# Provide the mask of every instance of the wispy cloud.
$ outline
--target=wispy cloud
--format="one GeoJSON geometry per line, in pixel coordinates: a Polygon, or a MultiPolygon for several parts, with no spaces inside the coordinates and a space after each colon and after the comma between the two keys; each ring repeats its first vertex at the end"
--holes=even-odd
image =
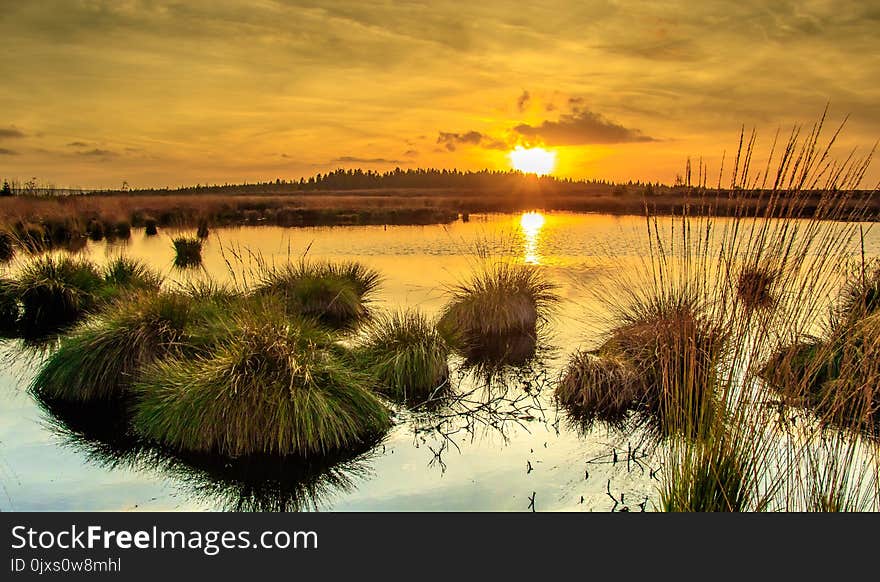
{"type": "Polygon", "coordinates": [[[18,154],[18,152],[5,148],[0,148],[0,155],[9,156],[19,155],[18,154]]]}
{"type": "Polygon", "coordinates": [[[383,164],[401,164],[406,162],[397,159],[375,158],[352,156],[342,156],[332,160],[333,163],[360,163],[383,164]]]}
{"type": "Polygon", "coordinates": [[[26,134],[20,130],[14,127],[10,127],[6,128],[0,128],[0,138],[22,138],[26,137],[26,134]]]}

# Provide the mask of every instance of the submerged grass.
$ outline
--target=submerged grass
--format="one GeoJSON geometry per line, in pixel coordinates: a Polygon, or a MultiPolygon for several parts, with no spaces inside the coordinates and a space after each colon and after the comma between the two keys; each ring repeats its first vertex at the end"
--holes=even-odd
{"type": "Polygon", "coordinates": [[[406,311],[380,317],[371,323],[364,337],[355,350],[355,356],[360,366],[376,380],[379,389],[396,399],[410,402],[418,400],[424,401],[448,385],[450,372],[448,364],[449,348],[434,324],[418,311],[406,311]]]}
{"type": "Polygon", "coordinates": [[[390,428],[389,411],[370,390],[370,379],[347,366],[334,344],[332,335],[306,321],[282,320],[277,317],[278,304],[271,301],[262,306],[258,302],[234,315],[224,339],[210,355],[194,359],[170,358],[149,366],[134,387],[139,397],[133,423],[141,435],[176,450],[232,455],[263,454],[312,456],[357,446],[390,428]]]}

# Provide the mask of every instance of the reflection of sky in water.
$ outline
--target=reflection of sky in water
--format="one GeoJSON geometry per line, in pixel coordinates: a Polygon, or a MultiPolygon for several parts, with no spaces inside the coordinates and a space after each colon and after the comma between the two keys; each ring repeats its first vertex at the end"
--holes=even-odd
{"type": "MultiPolygon", "coordinates": [[[[307,253],[316,258],[356,258],[380,270],[386,278],[377,301],[381,307],[416,306],[435,314],[444,303],[444,287],[465,277],[481,255],[504,256],[540,266],[559,285],[563,300],[548,329],[547,343],[554,347],[544,365],[523,373],[508,386],[517,399],[529,394],[523,409],[510,415],[511,402],[499,402],[503,431],[491,424],[499,419],[450,418],[445,425],[432,425],[429,419],[402,410],[395,428],[350,477],[350,486],[327,486],[322,507],[355,510],[449,510],[453,509],[526,510],[530,494],[536,492],[537,509],[607,510],[611,505],[605,491],[607,482],[639,504],[655,485],[641,473],[620,463],[587,464],[588,460],[627,448],[627,437],[598,428],[583,436],[568,426],[553,404],[552,385],[568,352],[596,341],[607,320],[601,281],[611,272],[636,272],[645,267],[639,254],[645,247],[645,219],[636,217],[530,213],[523,215],[471,216],[471,222],[438,226],[409,226],[282,229],[274,227],[214,229],[205,249],[205,269],[215,275],[246,282],[256,262],[281,263],[307,253]]],[[[18,356],[9,341],[0,348],[0,470],[0,510],[181,509],[227,508],[223,494],[180,474],[157,467],[122,463],[116,468],[89,460],[84,450],[48,429],[46,415],[25,391],[36,364],[18,356]]],[[[121,252],[145,260],[178,280],[190,276],[171,270],[172,252],[169,232],[161,231],[158,237],[146,238],[138,231],[125,246],[89,242],[85,253],[100,262],[121,252]]],[[[872,230],[866,238],[867,254],[877,254],[879,238],[872,230]]],[[[473,380],[463,376],[459,384],[466,390],[474,386],[473,380]]]]}

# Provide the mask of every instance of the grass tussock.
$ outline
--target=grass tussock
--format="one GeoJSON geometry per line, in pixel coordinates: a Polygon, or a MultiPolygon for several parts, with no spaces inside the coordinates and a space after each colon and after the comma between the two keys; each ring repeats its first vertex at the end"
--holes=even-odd
{"type": "Polygon", "coordinates": [[[329,262],[308,262],[304,260],[281,268],[267,269],[256,289],[257,295],[272,295],[283,299],[289,313],[318,320],[322,324],[337,328],[345,328],[370,317],[369,302],[379,286],[381,278],[378,272],[356,262],[333,263],[329,262]]]}
{"type": "Polygon", "coordinates": [[[15,243],[15,238],[11,233],[4,230],[0,230],[0,263],[9,261],[14,257],[16,252],[15,243]]]}
{"type": "Polygon", "coordinates": [[[95,307],[104,289],[104,280],[97,267],[89,261],[68,256],[55,256],[48,255],[34,258],[23,267],[14,283],[14,291],[21,305],[21,324],[28,329],[41,329],[70,324],[95,307]]]}
{"type": "Polygon", "coordinates": [[[202,264],[202,240],[197,237],[177,236],[172,242],[175,253],[174,262],[175,267],[182,268],[189,268],[196,267],[202,264]]]}
{"type": "Polygon", "coordinates": [[[153,218],[146,218],[144,221],[144,228],[145,236],[156,236],[158,233],[158,221],[153,218]]]}
{"type": "Polygon", "coordinates": [[[448,364],[449,348],[434,324],[418,311],[404,311],[381,317],[372,322],[355,353],[359,363],[376,381],[379,389],[396,399],[405,401],[426,400],[448,385],[450,372],[448,364]]]}
{"type": "Polygon", "coordinates": [[[533,357],[536,349],[539,324],[545,322],[550,310],[557,303],[556,285],[548,281],[542,272],[536,267],[498,261],[484,266],[468,280],[449,289],[450,300],[441,312],[438,327],[449,343],[466,356],[469,361],[477,363],[486,362],[521,365],[533,357]]]}
{"type": "Polygon", "coordinates": [[[770,268],[765,266],[749,266],[742,269],[737,278],[736,285],[737,295],[747,308],[767,308],[772,306],[776,300],[774,293],[774,285],[777,279],[776,273],[770,268]]]}
{"type": "Polygon", "coordinates": [[[642,384],[635,368],[631,362],[625,359],[611,355],[599,356],[593,353],[578,351],[570,359],[556,388],[556,396],[559,404],[571,411],[576,418],[584,420],[594,419],[611,423],[622,421],[642,396],[642,384]]]}
{"type": "Polygon", "coordinates": [[[761,502],[754,497],[754,488],[750,481],[750,463],[746,454],[728,438],[721,436],[709,446],[695,446],[687,448],[682,454],[682,458],[672,466],[673,473],[665,479],[660,492],[660,508],[667,512],[739,512],[761,510],[761,502]]]}
{"type": "Polygon", "coordinates": [[[19,306],[16,292],[14,282],[4,277],[0,277],[0,332],[6,333],[14,329],[19,316],[19,306]]]}
{"type": "Polygon", "coordinates": [[[355,446],[390,428],[389,411],[370,390],[368,377],[351,370],[337,353],[330,334],[305,321],[285,321],[278,318],[274,306],[264,310],[255,308],[237,313],[223,342],[210,355],[194,359],[174,358],[161,361],[149,366],[134,387],[139,397],[134,420],[135,429],[145,437],[177,450],[217,453],[232,456],[263,454],[314,456],[355,446]]]}
{"type": "Polygon", "coordinates": [[[178,293],[162,293],[155,291],[142,291],[126,297],[76,329],[71,335],[62,338],[58,349],[51,354],[33,381],[32,388],[35,392],[52,399],[68,401],[89,401],[114,399],[126,395],[129,387],[139,377],[144,366],[171,355],[194,356],[204,352],[205,344],[210,344],[211,328],[221,316],[222,311],[219,306],[178,293]]]}
{"type": "Polygon", "coordinates": [[[125,256],[120,256],[110,261],[104,268],[103,277],[105,283],[111,288],[116,289],[139,290],[158,290],[162,283],[162,276],[157,272],[142,262],[125,256]]]}
{"type": "Polygon", "coordinates": [[[690,435],[703,434],[714,418],[716,390],[718,384],[717,369],[725,348],[726,337],[691,298],[672,299],[632,306],[601,347],[592,354],[578,352],[572,358],[556,389],[557,399],[577,416],[605,420],[620,420],[631,408],[648,412],[663,432],[683,431],[690,435]]]}

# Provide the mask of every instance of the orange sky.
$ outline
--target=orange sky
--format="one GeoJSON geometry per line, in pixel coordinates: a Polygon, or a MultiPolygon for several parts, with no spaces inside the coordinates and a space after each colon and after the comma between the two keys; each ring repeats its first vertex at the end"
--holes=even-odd
{"type": "MultiPolygon", "coordinates": [[[[575,177],[672,181],[689,156],[705,156],[715,172],[722,152],[736,147],[740,125],[756,126],[767,145],[777,127],[812,122],[829,101],[833,123],[851,115],[839,152],[854,146],[871,147],[880,134],[880,79],[878,69],[880,10],[863,2],[656,2],[615,1],[499,2],[419,2],[227,0],[176,2],[141,0],[0,0],[0,176],[71,186],[118,187],[125,181],[136,187],[235,182],[298,177],[339,167],[386,169],[401,167],[509,168],[507,153],[514,145],[542,145],[557,152],[556,174],[575,177]]],[[[880,179],[875,163],[869,187],[880,179]]]]}

